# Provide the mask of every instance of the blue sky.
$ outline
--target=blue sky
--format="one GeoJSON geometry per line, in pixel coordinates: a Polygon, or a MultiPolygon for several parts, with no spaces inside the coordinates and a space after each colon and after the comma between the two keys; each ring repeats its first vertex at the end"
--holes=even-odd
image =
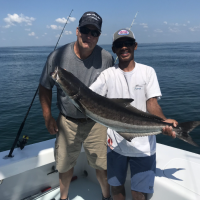
{"type": "Polygon", "coordinates": [[[99,39],[99,44],[112,44],[112,36],[114,32],[121,28],[129,28],[134,17],[137,12],[139,12],[131,29],[134,33],[138,43],[177,42],[200,42],[200,0],[124,0],[98,0],[73,0],[75,1],[60,0],[0,0],[0,47],[7,46],[34,46],[55,45],[61,32],[65,20],[73,9],[70,21],[66,26],[62,38],[60,39],[59,46],[76,40],[75,30],[78,25],[78,22],[83,13],[87,11],[95,11],[103,18],[102,33],[99,39]]]}

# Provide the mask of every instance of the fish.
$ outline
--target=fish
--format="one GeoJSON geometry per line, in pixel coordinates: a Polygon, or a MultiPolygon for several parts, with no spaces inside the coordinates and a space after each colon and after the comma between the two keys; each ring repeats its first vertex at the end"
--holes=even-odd
{"type": "Polygon", "coordinates": [[[69,98],[75,107],[83,113],[86,117],[90,118],[96,122],[101,124],[115,131],[119,134],[125,139],[130,142],[133,138],[146,136],[155,135],[162,133],[162,128],[167,125],[172,127],[176,134],[176,137],[194,146],[198,147],[198,145],[194,142],[189,134],[194,128],[200,125],[200,121],[192,121],[180,123],[175,127],[171,123],[167,123],[161,118],[155,115],[140,110],[134,107],[130,104],[134,99],[112,98],[107,98],[98,94],[94,92],[89,88],[70,72],[60,67],[56,67],[54,72],[51,73],[51,77],[60,87],[63,91],[69,98]]]}

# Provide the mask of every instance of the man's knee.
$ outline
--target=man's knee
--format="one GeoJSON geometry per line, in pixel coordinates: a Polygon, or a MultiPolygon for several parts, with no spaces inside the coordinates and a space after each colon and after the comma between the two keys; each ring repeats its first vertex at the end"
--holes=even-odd
{"type": "Polygon", "coordinates": [[[132,189],[131,193],[132,193],[133,200],[147,200],[147,194],[145,193],[140,192],[136,191],[133,191],[132,189]]]}
{"type": "Polygon", "coordinates": [[[125,196],[125,190],[124,185],[120,185],[122,186],[111,186],[111,188],[113,196],[116,195],[123,194],[121,195],[125,196]]]}

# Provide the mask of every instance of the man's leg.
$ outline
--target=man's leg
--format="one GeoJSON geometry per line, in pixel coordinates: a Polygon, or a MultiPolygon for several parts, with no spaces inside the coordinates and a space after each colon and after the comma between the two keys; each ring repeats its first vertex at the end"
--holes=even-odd
{"type": "Polygon", "coordinates": [[[143,193],[135,191],[132,190],[131,192],[133,199],[134,200],[147,200],[147,194],[145,193],[143,193]]]}
{"type": "Polygon", "coordinates": [[[59,115],[57,122],[59,131],[56,139],[54,155],[55,155],[56,167],[59,173],[60,193],[60,198],[62,199],[66,199],[68,195],[69,186],[73,175],[73,169],[76,163],[76,161],[80,153],[81,149],[81,142],[78,130],[78,123],[75,122],[67,119],[63,116],[59,115]]]}
{"type": "Polygon", "coordinates": [[[107,134],[107,128],[103,126],[100,124],[94,122],[94,121],[91,120],[87,122],[89,123],[84,124],[81,128],[82,135],[86,135],[83,145],[86,153],[89,165],[93,168],[96,169],[96,176],[102,190],[102,194],[104,198],[109,198],[110,196],[110,188],[108,183],[107,182],[107,140],[106,142],[107,134]]]}
{"type": "Polygon", "coordinates": [[[96,176],[99,183],[100,184],[103,196],[104,197],[106,198],[110,197],[110,187],[107,181],[107,170],[102,170],[96,169],[96,176]]]}
{"type": "Polygon", "coordinates": [[[111,186],[112,193],[113,197],[113,200],[125,200],[125,190],[124,185],[120,185],[122,186],[111,186]]]}
{"type": "Polygon", "coordinates": [[[126,178],[128,163],[128,157],[122,155],[110,149],[110,147],[108,147],[107,150],[107,169],[108,173],[107,174],[108,178],[108,182],[111,186],[112,196],[113,196],[113,200],[125,200],[126,198],[124,185],[126,178]]]}
{"type": "Polygon", "coordinates": [[[156,154],[155,154],[151,156],[141,157],[130,157],[129,161],[130,165],[131,175],[131,192],[132,194],[133,200],[147,200],[147,193],[153,193],[153,189],[155,176],[156,164],[156,154]]]}
{"type": "Polygon", "coordinates": [[[66,199],[68,197],[68,193],[69,187],[73,174],[73,169],[75,168],[71,168],[70,170],[64,173],[59,173],[59,177],[60,189],[60,198],[62,199],[66,199]]]}

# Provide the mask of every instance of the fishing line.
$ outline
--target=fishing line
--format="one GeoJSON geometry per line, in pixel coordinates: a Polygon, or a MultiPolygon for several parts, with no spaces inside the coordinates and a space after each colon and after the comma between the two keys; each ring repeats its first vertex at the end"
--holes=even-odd
{"type": "MultiPolygon", "coordinates": [[[[13,157],[13,155],[12,154],[16,145],[19,140],[19,138],[25,124],[25,122],[31,108],[35,98],[37,94],[39,89],[39,84],[32,100],[27,112],[23,121],[21,124],[21,125],[18,131],[17,135],[13,144],[9,153],[10,154],[4,157],[4,158],[13,157]]],[[[58,43],[65,28],[66,24],[67,24],[73,10],[74,9],[72,9],[69,16],[68,17],[64,26],[61,33],[55,46],[54,51],[57,47],[58,43]]]]}

